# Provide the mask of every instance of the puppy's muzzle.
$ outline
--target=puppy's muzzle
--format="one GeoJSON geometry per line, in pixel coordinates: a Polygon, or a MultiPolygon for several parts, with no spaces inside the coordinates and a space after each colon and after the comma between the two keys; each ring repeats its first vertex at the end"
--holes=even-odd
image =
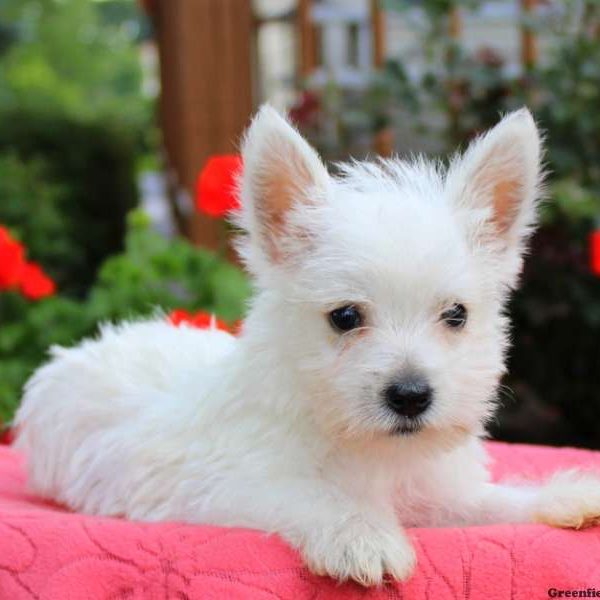
{"type": "Polygon", "coordinates": [[[431,404],[432,400],[432,390],[425,378],[418,376],[413,376],[396,380],[386,387],[383,393],[385,401],[388,407],[397,414],[408,419],[413,419],[419,416],[427,410],[431,404]]]}

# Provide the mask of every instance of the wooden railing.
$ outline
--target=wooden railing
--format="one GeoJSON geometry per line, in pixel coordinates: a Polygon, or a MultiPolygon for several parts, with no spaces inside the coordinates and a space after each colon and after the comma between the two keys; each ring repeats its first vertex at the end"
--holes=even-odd
{"type": "MultiPolygon", "coordinates": [[[[253,109],[253,39],[255,24],[250,0],[144,0],[145,7],[151,14],[155,27],[159,48],[162,90],[160,104],[160,117],[168,164],[174,175],[175,186],[192,194],[197,173],[211,154],[237,152],[239,139],[248,122],[253,109]]],[[[314,0],[297,0],[297,34],[299,38],[298,74],[301,78],[309,76],[316,66],[318,53],[316,29],[311,19],[314,0]]],[[[182,228],[194,241],[215,249],[219,243],[220,224],[196,213],[190,216],[178,214],[182,228]]],[[[372,33],[372,63],[375,68],[382,66],[386,55],[385,15],[380,0],[368,0],[372,33]]],[[[535,32],[523,25],[521,35],[521,60],[528,69],[536,62],[538,54],[535,32]]],[[[459,10],[453,10],[449,21],[452,36],[459,41],[462,34],[462,17],[459,10]]],[[[521,0],[523,13],[532,13],[538,0],[521,0]]],[[[380,152],[386,152],[392,145],[388,137],[382,136],[380,152]]]]}
{"type": "MultiPolygon", "coordinates": [[[[248,124],[253,108],[251,66],[251,39],[253,25],[250,0],[152,0],[151,11],[159,47],[161,82],[160,117],[168,164],[174,174],[177,187],[193,194],[197,174],[210,155],[237,152],[240,135],[248,124]]],[[[193,213],[182,218],[186,232],[192,240],[208,247],[217,248],[221,224],[202,215],[193,213]]]]}

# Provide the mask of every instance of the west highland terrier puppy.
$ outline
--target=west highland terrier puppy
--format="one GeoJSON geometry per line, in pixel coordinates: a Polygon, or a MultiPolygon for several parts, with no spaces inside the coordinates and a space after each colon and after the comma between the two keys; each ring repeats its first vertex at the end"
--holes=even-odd
{"type": "Polygon", "coordinates": [[[221,331],[174,327],[162,319],[103,327],[100,336],[72,348],[52,348],[50,361],[29,380],[17,418],[18,446],[27,453],[32,490],[78,511],[152,521],[167,520],[256,528],[279,534],[300,551],[312,572],[371,585],[380,583],[386,574],[403,581],[415,567],[415,554],[403,527],[532,522],[578,528],[600,522],[600,477],[571,471],[559,473],[542,485],[491,484],[481,437],[493,411],[507,343],[506,299],[517,282],[526,241],[534,225],[541,180],[541,140],[532,116],[524,109],[509,115],[445,167],[419,159],[409,162],[391,160],[343,165],[338,176],[330,175],[313,149],[274,109],[265,106],[254,120],[243,142],[244,171],[240,184],[242,207],[236,221],[244,232],[238,247],[257,290],[239,339],[221,331]]]}

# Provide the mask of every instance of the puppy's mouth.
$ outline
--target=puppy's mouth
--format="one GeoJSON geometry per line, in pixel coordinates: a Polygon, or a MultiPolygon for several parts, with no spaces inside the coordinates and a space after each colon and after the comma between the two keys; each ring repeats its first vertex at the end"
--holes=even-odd
{"type": "Polygon", "coordinates": [[[405,421],[394,426],[391,432],[391,435],[398,436],[405,436],[414,435],[422,431],[423,427],[423,423],[418,421],[405,421]]]}

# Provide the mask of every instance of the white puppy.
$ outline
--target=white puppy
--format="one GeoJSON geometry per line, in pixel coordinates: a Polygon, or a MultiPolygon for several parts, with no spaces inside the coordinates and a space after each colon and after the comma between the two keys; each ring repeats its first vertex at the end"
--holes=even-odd
{"type": "Polygon", "coordinates": [[[420,160],[348,164],[333,178],[301,136],[269,106],[256,116],[243,145],[242,209],[237,221],[245,232],[239,248],[256,285],[256,294],[239,340],[223,332],[173,327],[162,319],[104,327],[99,338],[70,349],[52,348],[52,359],[30,379],[17,419],[19,447],[27,453],[32,489],[82,512],[147,520],[171,519],[219,525],[252,527],[278,533],[300,550],[312,571],[369,585],[381,582],[385,573],[402,580],[414,570],[414,552],[402,527],[537,521],[563,527],[584,527],[600,518],[600,478],[573,472],[562,473],[540,487],[490,484],[480,437],[493,409],[507,341],[507,319],[502,315],[507,296],[518,280],[524,245],[534,223],[540,184],[540,136],[527,109],[510,114],[446,168],[420,160]]]}

